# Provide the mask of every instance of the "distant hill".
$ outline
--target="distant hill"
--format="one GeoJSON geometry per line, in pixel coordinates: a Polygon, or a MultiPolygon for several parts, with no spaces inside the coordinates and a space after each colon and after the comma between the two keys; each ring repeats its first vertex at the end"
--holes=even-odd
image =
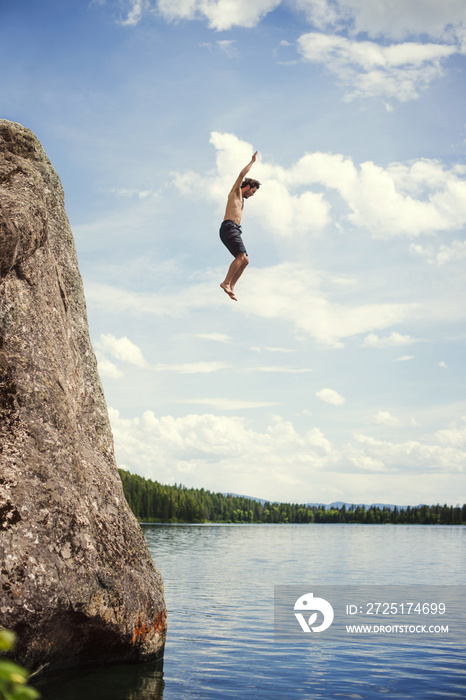
{"type": "Polygon", "coordinates": [[[231,492],[226,492],[222,494],[225,497],[229,497],[245,499],[252,501],[254,501],[262,504],[263,505],[267,502],[271,502],[266,499],[264,499],[258,498],[235,493],[231,492]]]}
{"type": "MultiPolygon", "coordinates": [[[[393,504],[373,503],[369,504],[359,503],[353,503],[345,502],[337,501],[339,502],[334,502],[329,505],[325,505],[326,508],[332,508],[341,509],[344,505],[346,509],[349,509],[358,507],[362,508],[363,506],[366,510],[372,507],[378,508],[382,510],[384,509],[388,509],[392,512],[395,508],[398,510],[405,510],[409,508],[420,508],[423,504],[419,504],[415,506],[409,505],[397,505],[393,504]]],[[[313,503],[308,503],[305,505],[312,506],[316,506],[323,505],[325,504],[313,503]]]]}
{"type": "MultiPolygon", "coordinates": [[[[338,501],[329,504],[325,504],[321,502],[307,502],[305,507],[312,507],[329,509],[331,508],[340,510],[344,505],[347,510],[349,509],[358,507],[368,509],[372,507],[378,508],[382,510],[386,508],[392,511],[396,508],[398,510],[405,510],[409,508],[420,508],[423,504],[419,504],[415,506],[377,503],[354,503],[338,501]]],[[[242,498],[257,502],[263,505],[268,502],[271,503],[279,503],[279,501],[267,501],[269,500],[244,495],[231,492],[223,493],[223,496],[227,497],[230,496],[236,498],[242,498]]]]}

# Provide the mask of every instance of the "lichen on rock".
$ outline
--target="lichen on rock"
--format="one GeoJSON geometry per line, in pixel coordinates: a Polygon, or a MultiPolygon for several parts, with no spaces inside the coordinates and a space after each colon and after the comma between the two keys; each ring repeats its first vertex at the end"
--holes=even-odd
{"type": "Polygon", "coordinates": [[[41,667],[47,670],[100,663],[134,662],[162,657],[166,630],[166,612],[161,574],[155,569],[140,528],[125,500],[116,465],[108,413],[89,334],[84,294],[74,243],[64,205],[64,194],[59,178],[34,133],[18,124],[0,119],[0,625],[16,631],[18,637],[16,654],[19,661],[33,670],[41,667]]]}

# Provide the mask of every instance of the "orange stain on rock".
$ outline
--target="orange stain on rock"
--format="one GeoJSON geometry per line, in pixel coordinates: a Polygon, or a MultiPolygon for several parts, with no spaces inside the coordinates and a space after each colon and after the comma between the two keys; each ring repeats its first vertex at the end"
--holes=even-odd
{"type": "Polygon", "coordinates": [[[133,639],[132,638],[133,644],[141,643],[145,639],[147,635],[157,634],[160,635],[167,628],[166,614],[163,610],[157,616],[153,624],[148,624],[139,620],[138,621],[134,628],[133,639]]]}

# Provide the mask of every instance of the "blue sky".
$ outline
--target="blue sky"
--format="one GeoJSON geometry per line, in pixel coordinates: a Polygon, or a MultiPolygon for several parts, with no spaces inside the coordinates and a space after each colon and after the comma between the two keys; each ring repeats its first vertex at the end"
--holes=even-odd
{"type": "Polygon", "coordinates": [[[426,503],[465,503],[466,446],[465,344],[466,178],[466,13],[463,0],[136,0],[43,0],[39,2],[3,0],[0,6],[1,116],[31,128],[39,137],[62,180],[85,288],[92,341],[98,356],[120,467],[160,481],[284,501],[426,503]],[[237,286],[237,304],[218,288],[232,259],[217,237],[228,191],[255,149],[260,155],[251,173],[264,184],[254,198],[246,202],[242,228],[251,263],[237,286]]]}

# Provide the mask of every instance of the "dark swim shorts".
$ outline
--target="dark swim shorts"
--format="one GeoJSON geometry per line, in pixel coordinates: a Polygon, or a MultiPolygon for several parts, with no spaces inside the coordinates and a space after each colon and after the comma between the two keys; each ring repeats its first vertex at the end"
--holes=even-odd
{"type": "Polygon", "coordinates": [[[224,220],[221,225],[220,230],[220,239],[234,257],[236,257],[243,253],[247,253],[242,238],[241,226],[230,220],[224,220]]]}

